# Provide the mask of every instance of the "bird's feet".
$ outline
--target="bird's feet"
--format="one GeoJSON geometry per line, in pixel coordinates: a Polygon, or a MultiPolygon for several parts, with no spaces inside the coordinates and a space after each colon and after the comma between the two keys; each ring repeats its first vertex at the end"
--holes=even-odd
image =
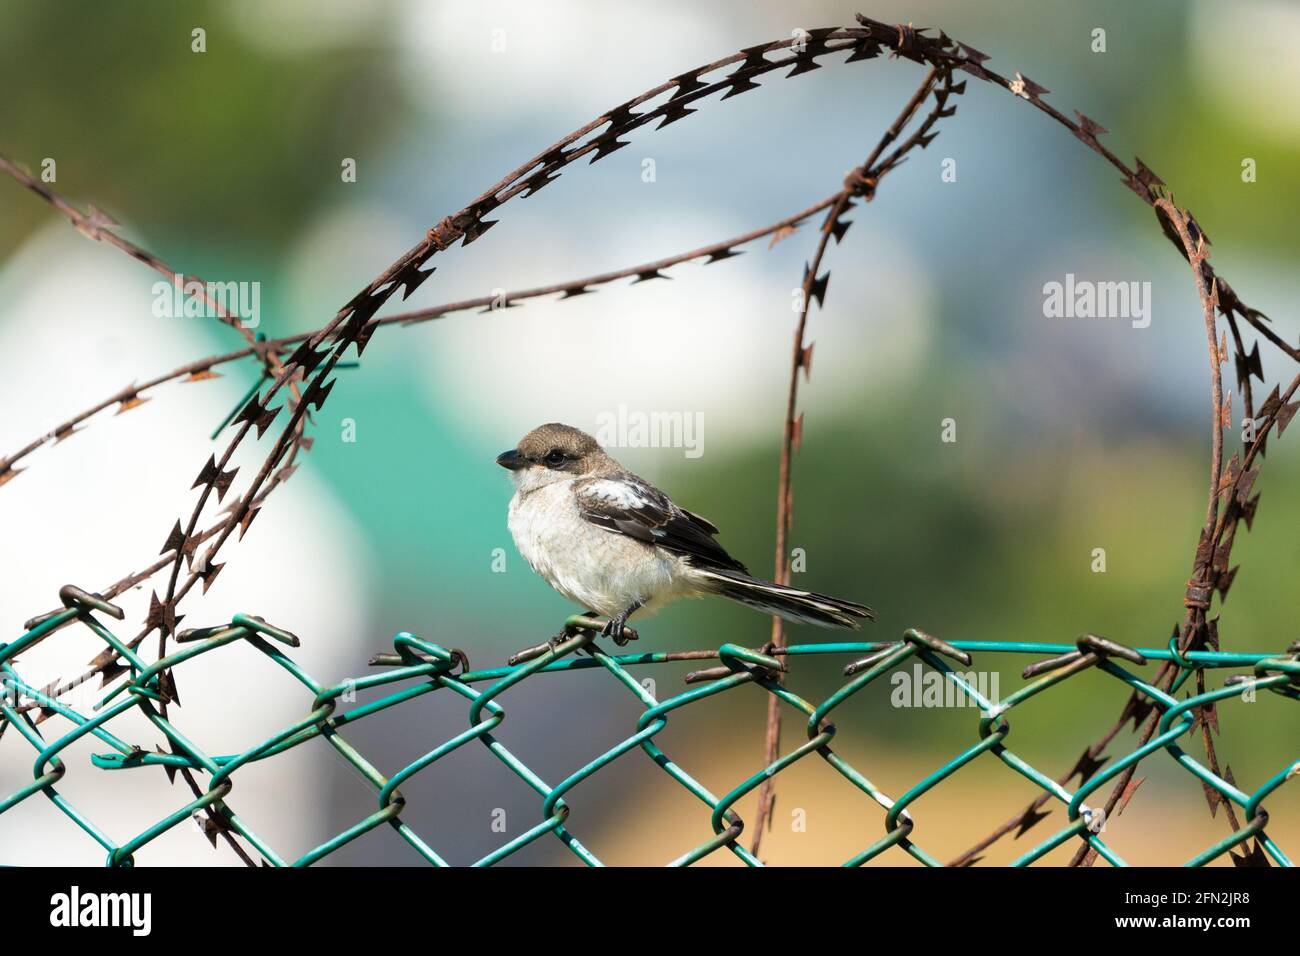
{"type": "Polygon", "coordinates": [[[601,633],[612,638],[617,646],[623,646],[631,641],[639,638],[637,631],[633,628],[627,625],[627,619],[643,605],[637,603],[609,620],[602,629],[601,633]]]}
{"type": "MultiPolygon", "coordinates": [[[[541,644],[526,648],[510,656],[507,660],[507,664],[512,667],[537,658],[549,652],[558,652],[563,646],[580,633],[595,634],[598,616],[591,612],[568,619],[564,628],[541,644]]],[[[636,629],[627,625],[627,618],[642,605],[638,604],[611,619],[601,626],[598,633],[612,638],[619,647],[639,638],[636,629]]]]}

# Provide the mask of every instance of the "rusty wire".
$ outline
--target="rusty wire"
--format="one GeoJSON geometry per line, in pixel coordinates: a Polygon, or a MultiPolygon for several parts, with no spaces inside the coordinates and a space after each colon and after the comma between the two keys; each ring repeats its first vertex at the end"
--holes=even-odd
{"type": "MultiPolygon", "coordinates": [[[[141,404],[145,392],[168,381],[210,379],[213,366],[255,355],[262,364],[269,388],[257,391],[230,424],[233,434],[221,454],[211,456],[194,481],[200,496],[189,517],[175,521],[159,557],[95,594],[107,600],[169,568],[163,597],[154,592],[143,627],[126,645],[133,652],[156,630],[160,661],[181,617],[177,608],[197,583],[206,591],[223,566],[213,560],[237,529],[242,538],[270,494],[294,473],[297,453],[311,449],[305,427],[331,394],[333,373],[350,346],[360,355],[379,326],[409,324],[492,303],[488,297],[383,317],[377,314],[400,288],[405,299],[433,273],[428,260],[457,241],[468,246],[497,222],[486,217],[516,196],[527,197],[549,184],[580,157],[595,162],[628,144],[622,137],[658,119],[658,129],[696,112],[690,105],[721,91],[726,98],[760,87],[756,78],[788,66],[790,78],[820,68],[819,56],[847,51],[846,63],[877,58],[883,52],[928,67],[930,73],[866,162],[852,170],[841,189],[820,203],[752,233],[640,266],[506,295],[507,303],[556,293],[568,299],[620,278],[655,279],[672,265],[703,258],[712,263],[736,255],[736,247],[770,235],[776,242],[816,213],[825,212],[816,251],[802,281],[803,309],[797,323],[783,436],[777,515],[777,576],[789,575],[785,545],[792,518],[792,455],[801,445],[803,417],[797,414],[798,372],[809,373],[812,349],[805,341],[807,308],[824,297],[827,276],[817,274],[831,234],[839,241],[848,225],[840,218],[858,198],[870,199],[879,181],[915,147],[928,144],[938,119],[952,114],[945,97],[961,92],[950,83],[956,70],[1002,88],[1049,116],[1120,172],[1125,185],[1156,211],[1162,229],[1191,265],[1207,308],[1216,423],[1207,520],[1197,549],[1185,600],[1187,614],[1177,634],[1180,653],[1218,647],[1217,621],[1206,618],[1214,592],[1225,595],[1237,571],[1227,561],[1240,519],[1251,527],[1259,496],[1250,497],[1267,436],[1275,427],[1279,436],[1296,412],[1297,375],[1284,393],[1277,385],[1257,413],[1253,407],[1250,377],[1264,381],[1257,342],[1248,354],[1239,320],[1294,361],[1300,354],[1269,327],[1266,315],[1246,305],[1208,263],[1204,235],[1190,214],[1171,205],[1160,179],[1138,158],[1132,169],[1097,139],[1107,130],[1078,111],[1073,122],[1042,99],[1047,90],[1017,71],[1010,79],[987,68],[985,53],[925,29],[884,23],[859,15],[857,27],[812,29],[803,36],[760,44],[678,75],[592,120],[515,169],[455,214],[447,216],[316,331],[260,343],[214,304],[220,319],[238,328],[248,344],[243,350],[203,359],[120,392],[55,428],[50,436],[60,442],[96,413],[116,403],[122,412],[141,404]],[[1227,359],[1226,337],[1215,343],[1215,311],[1229,324],[1245,414],[1264,419],[1253,442],[1223,466],[1221,429],[1231,401],[1222,399],[1218,364],[1227,359]],[[287,407],[287,420],[253,479],[211,524],[201,527],[212,495],[220,505],[239,469],[228,468],[235,452],[253,431],[260,440],[287,407]],[[933,92],[937,104],[918,129],[884,160],[878,159],[933,92]],[[639,113],[635,109],[671,91],[672,97],[639,113]],[[721,77],[704,80],[729,66],[735,69],[721,77]],[[286,390],[283,405],[272,404],[286,390]]],[[[160,260],[112,232],[116,223],[93,207],[85,215],[2,157],[0,169],[45,199],[87,236],[108,242],[169,277],[177,275],[160,260]]],[[[1150,720],[1143,743],[1154,730],[1156,717],[1149,699],[1135,690],[1118,721],[1063,779],[1085,773],[1127,721],[1150,720]]],[[[111,645],[83,676],[58,686],[71,686],[97,674],[107,683],[126,671],[111,645]]],[[[964,863],[1012,829],[1031,826],[1046,795],[955,862],[964,863]]],[[[17,474],[16,463],[47,441],[41,438],[0,461],[0,486],[17,474]]],[[[1111,794],[1108,807],[1133,796],[1133,764],[1111,794]]],[[[162,714],[177,695],[170,672],[159,674],[162,714]]],[[[1219,770],[1207,718],[1201,734],[1214,772],[1219,770]]],[[[770,715],[767,742],[769,754],[776,754],[780,727],[770,715]]],[[[1167,660],[1156,683],[1167,687],[1179,668],[1167,660]]],[[[760,820],[771,813],[771,789],[760,798],[760,820]]],[[[771,646],[779,649],[785,635],[776,621],[771,646]]],[[[29,629],[57,615],[57,611],[32,618],[29,629]]],[[[224,824],[213,814],[212,823],[236,846],[224,824]]],[[[1088,863],[1093,858],[1085,844],[1075,862],[1088,863]]],[[[196,780],[185,777],[198,797],[196,780]]]]}

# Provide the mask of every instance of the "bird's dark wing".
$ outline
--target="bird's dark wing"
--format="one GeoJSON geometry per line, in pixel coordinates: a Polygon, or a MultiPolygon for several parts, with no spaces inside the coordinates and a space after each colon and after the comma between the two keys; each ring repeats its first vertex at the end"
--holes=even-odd
{"type": "Polygon", "coordinates": [[[719,530],[705,519],[676,506],[664,493],[635,475],[619,474],[613,476],[585,479],[575,483],[574,490],[579,512],[584,519],[600,527],[685,556],[701,566],[736,570],[747,574],[745,567],[729,555],[714,539],[719,530]]]}

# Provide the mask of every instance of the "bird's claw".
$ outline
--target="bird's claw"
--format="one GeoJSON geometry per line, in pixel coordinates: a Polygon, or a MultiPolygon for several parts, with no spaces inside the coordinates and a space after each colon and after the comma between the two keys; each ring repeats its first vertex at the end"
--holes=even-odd
{"type": "Polygon", "coordinates": [[[624,646],[630,641],[638,639],[639,635],[636,630],[627,624],[628,617],[643,606],[643,602],[637,602],[621,613],[609,619],[601,630],[601,634],[612,638],[617,646],[624,646]]]}
{"type": "Polygon", "coordinates": [[[626,624],[625,620],[617,617],[607,622],[602,629],[602,635],[611,637],[617,646],[624,646],[631,641],[640,638],[636,629],[626,624]]]}
{"type": "MultiPolygon", "coordinates": [[[[548,652],[557,652],[574,637],[576,632],[573,627],[567,626],[543,643],[522,650],[510,656],[507,660],[508,666],[515,666],[537,658],[548,652]]],[[[636,629],[626,624],[627,615],[619,615],[607,621],[600,629],[599,634],[612,638],[615,644],[621,647],[633,640],[637,640],[639,635],[636,629]]],[[[575,630],[589,630],[584,627],[579,627],[575,630]]]]}

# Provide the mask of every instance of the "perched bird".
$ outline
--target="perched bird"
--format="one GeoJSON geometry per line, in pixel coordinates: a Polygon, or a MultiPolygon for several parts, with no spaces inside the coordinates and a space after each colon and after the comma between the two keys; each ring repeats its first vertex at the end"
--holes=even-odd
{"type": "Polygon", "coordinates": [[[634,613],[649,614],[676,599],[716,594],[785,619],[833,628],[858,628],[858,619],[874,619],[875,613],[864,605],[754,578],[714,540],[719,530],[707,520],[674,504],[662,491],[627,470],[601,448],[593,437],[571,426],[551,422],[532,430],[512,449],[497,456],[497,463],[511,472],[516,490],[509,506],[508,525],[519,552],[541,577],[568,599],[609,619],[603,632],[622,644],[629,617],[634,613]]]}

